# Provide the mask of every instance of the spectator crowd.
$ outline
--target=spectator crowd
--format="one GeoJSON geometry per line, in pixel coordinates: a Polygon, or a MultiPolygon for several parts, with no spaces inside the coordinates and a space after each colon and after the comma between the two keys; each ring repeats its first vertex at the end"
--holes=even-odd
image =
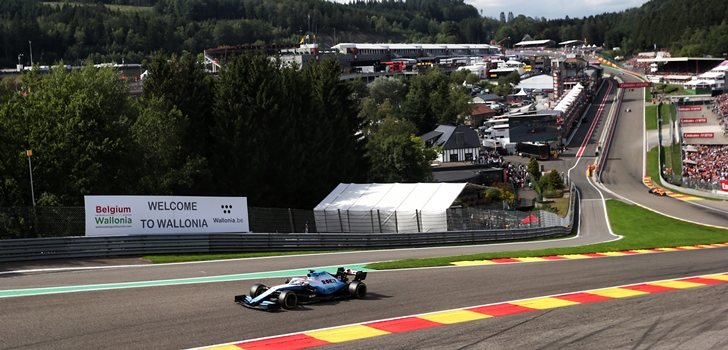
{"type": "Polygon", "coordinates": [[[728,93],[725,93],[718,96],[714,99],[713,112],[718,116],[718,120],[719,124],[723,129],[724,135],[728,135],[728,93]]]}
{"type": "Polygon", "coordinates": [[[684,185],[691,187],[698,188],[715,190],[720,188],[719,181],[728,179],[728,145],[694,145],[695,149],[685,152],[682,176],[684,185]]]}
{"type": "Polygon", "coordinates": [[[511,183],[516,189],[525,187],[527,182],[528,174],[526,165],[518,163],[519,164],[506,163],[504,167],[504,175],[507,181],[511,183]]]}
{"type": "Polygon", "coordinates": [[[493,150],[488,150],[481,152],[477,163],[486,165],[490,167],[500,167],[503,161],[502,157],[497,151],[493,150]]]}

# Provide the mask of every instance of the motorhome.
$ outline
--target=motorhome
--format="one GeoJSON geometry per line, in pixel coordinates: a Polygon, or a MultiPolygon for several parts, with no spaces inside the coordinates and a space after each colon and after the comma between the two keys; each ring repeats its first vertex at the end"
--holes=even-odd
{"type": "Polygon", "coordinates": [[[509,124],[503,124],[495,125],[483,131],[484,137],[486,139],[498,139],[509,138],[509,124]]]}

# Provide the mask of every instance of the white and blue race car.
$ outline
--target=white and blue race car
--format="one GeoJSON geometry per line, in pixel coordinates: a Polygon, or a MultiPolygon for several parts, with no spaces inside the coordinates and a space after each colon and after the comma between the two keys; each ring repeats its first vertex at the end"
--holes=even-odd
{"type": "Polygon", "coordinates": [[[270,287],[260,284],[254,284],[250,289],[249,295],[238,295],[234,297],[235,302],[246,307],[270,311],[282,308],[291,309],[300,304],[343,298],[365,298],[367,291],[367,287],[363,280],[367,277],[367,272],[351,270],[339,267],[335,275],[325,271],[310,270],[306,277],[296,277],[288,279],[284,284],[270,287]],[[349,276],[354,276],[353,280],[349,281],[349,276]]]}

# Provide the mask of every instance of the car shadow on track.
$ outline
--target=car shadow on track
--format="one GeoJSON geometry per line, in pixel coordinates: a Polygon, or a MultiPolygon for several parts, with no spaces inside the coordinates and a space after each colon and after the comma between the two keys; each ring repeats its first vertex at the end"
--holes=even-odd
{"type": "Polygon", "coordinates": [[[274,312],[289,311],[306,311],[314,309],[324,309],[332,307],[340,307],[343,305],[354,305],[348,303],[362,303],[373,302],[378,300],[382,300],[387,298],[391,298],[392,296],[375,293],[367,293],[366,297],[362,299],[353,298],[332,300],[328,301],[323,301],[312,303],[300,304],[295,308],[286,310],[284,309],[277,310],[274,312]]]}

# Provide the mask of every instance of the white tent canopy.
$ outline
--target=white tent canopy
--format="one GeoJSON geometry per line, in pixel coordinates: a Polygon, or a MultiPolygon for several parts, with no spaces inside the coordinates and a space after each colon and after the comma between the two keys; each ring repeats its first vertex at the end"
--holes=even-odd
{"type": "Polygon", "coordinates": [[[467,183],[407,183],[377,184],[340,184],[313,209],[318,232],[447,232],[447,220],[446,211],[458,197],[465,187],[467,183]]]}

